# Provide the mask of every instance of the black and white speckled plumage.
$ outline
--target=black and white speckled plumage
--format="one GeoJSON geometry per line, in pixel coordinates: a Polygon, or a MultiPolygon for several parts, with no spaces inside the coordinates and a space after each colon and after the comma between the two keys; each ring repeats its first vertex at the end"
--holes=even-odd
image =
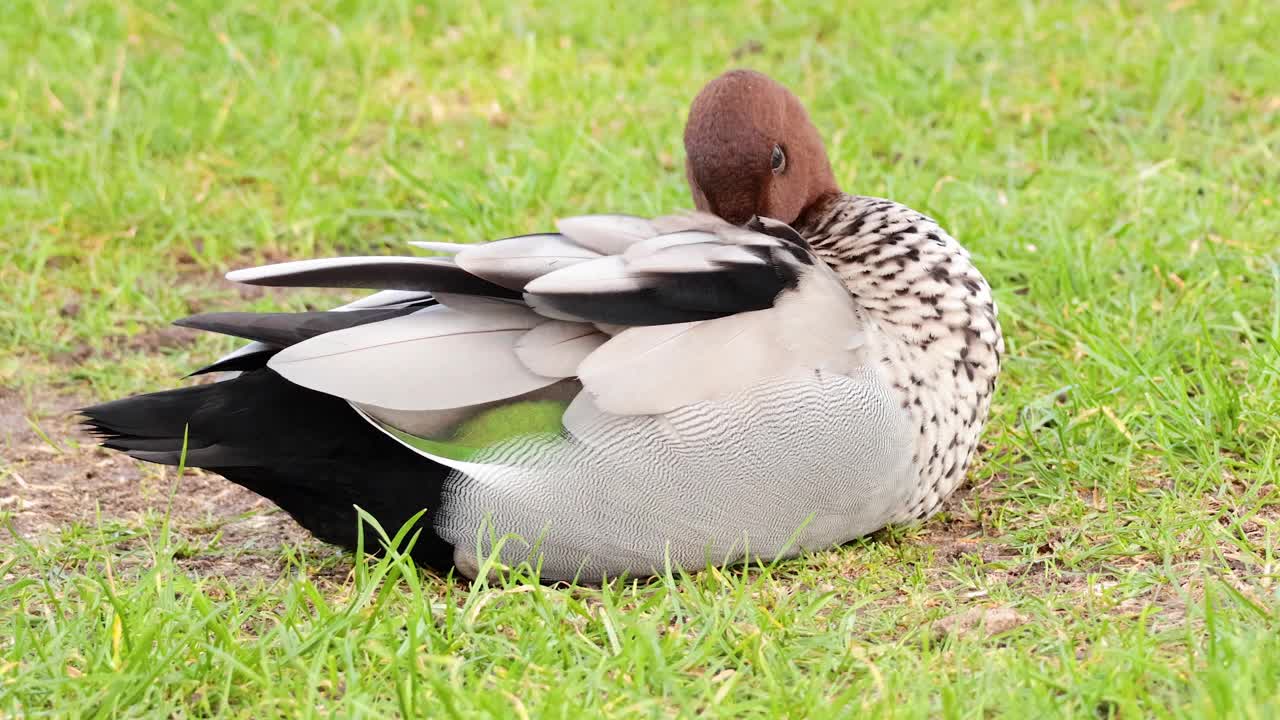
{"type": "Polygon", "coordinates": [[[930,218],[891,200],[840,194],[813,208],[796,222],[796,228],[837,273],[867,317],[869,345],[911,419],[917,438],[913,459],[918,478],[906,504],[892,520],[898,522],[929,517],[961,483],[987,417],[1003,350],[1003,340],[990,287],[963,247],[930,218]]]}

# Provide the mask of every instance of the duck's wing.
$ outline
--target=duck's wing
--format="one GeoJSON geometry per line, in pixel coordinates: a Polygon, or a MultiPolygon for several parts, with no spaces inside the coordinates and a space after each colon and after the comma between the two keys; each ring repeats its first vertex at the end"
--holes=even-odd
{"type": "Polygon", "coordinates": [[[560,425],[577,438],[591,438],[610,417],[656,415],[739,392],[764,380],[826,370],[846,373],[851,349],[859,343],[857,314],[838,280],[787,225],[759,220],[744,230],[704,214],[648,219],[620,216],[587,216],[560,221],[557,232],[522,236],[476,245],[429,244],[428,249],[453,255],[421,262],[399,258],[342,258],[288,263],[232,272],[230,279],[265,284],[390,288],[326,313],[224,313],[187,318],[180,324],[249,338],[255,341],[205,370],[252,370],[266,366],[292,383],[346,400],[377,426],[407,444],[412,437],[455,443],[463,426],[477,415],[509,406],[519,411],[530,403],[564,408],[560,425]]]}
{"type": "MultiPolygon", "coordinates": [[[[298,315],[296,327],[277,327],[282,318],[270,318],[275,340],[282,334],[306,335],[319,322],[334,328],[290,344],[268,359],[268,366],[292,382],[367,406],[402,412],[448,410],[516,398],[567,379],[578,378],[602,411],[618,414],[654,414],[734,391],[762,378],[813,364],[815,354],[842,351],[849,343],[817,328],[797,333],[800,326],[852,317],[851,304],[835,279],[790,227],[766,221],[745,229],[697,214],[653,219],[613,215],[570,218],[558,223],[559,232],[515,237],[484,244],[449,248],[437,242],[430,249],[457,250],[454,258],[404,259],[353,258],[296,262],[232,272],[230,279],[261,284],[377,287],[376,268],[394,288],[432,292],[439,304],[367,323],[298,315]]],[[[372,319],[369,307],[349,311],[372,319]]]]}
{"type": "Polygon", "coordinates": [[[588,321],[615,329],[610,340],[581,360],[577,374],[597,408],[608,413],[626,415],[659,414],[705,400],[723,397],[768,378],[821,369],[846,369],[848,350],[860,343],[860,321],[853,303],[839,281],[789,226],[771,221],[757,221],[745,230],[700,216],[661,220],[670,230],[628,245],[622,252],[539,276],[525,286],[526,300],[535,310],[588,321]]]}
{"type": "Polygon", "coordinates": [[[174,325],[228,334],[252,341],[193,372],[192,376],[218,372],[235,373],[261,368],[277,352],[285,347],[318,334],[396,316],[435,305],[436,301],[429,291],[382,290],[323,313],[219,313],[189,316],[176,321],[174,325]],[[271,318],[264,322],[271,328],[264,328],[259,318],[271,318]],[[337,314],[358,311],[349,316],[337,314]]]}

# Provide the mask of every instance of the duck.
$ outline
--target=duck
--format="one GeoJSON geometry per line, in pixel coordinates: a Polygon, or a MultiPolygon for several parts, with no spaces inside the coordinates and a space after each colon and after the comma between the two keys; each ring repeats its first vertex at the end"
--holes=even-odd
{"type": "Polygon", "coordinates": [[[758,561],[769,562],[848,543],[888,526],[927,520],[962,482],[986,424],[1004,345],[992,290],[965,249],[930,217],[891,200],[843,193],[819,132],[799,99],[778,81],[753,70],[731,70],[711,80],[692,101],[683,137],[692,210],[668,215],[587,214],[559,219],[554,230],[483,242],[416,242],[433,255],[314,258],[234,270],[227,279],[257,286],[362,289],[376,291],[331,311],[199,314],[176,321],[179,326],[244,338],[250,343],[195,372],[218,380],[119,399],[79,410],[100,444],[145,462],[203,468],[272,501],[318,539],[353,550],[370,518],[392,533],[406,527],[415,538],[406,551],[418,565],[473,579],[496,568],[529,562],[543,582],[593,582],[758,561]]]}

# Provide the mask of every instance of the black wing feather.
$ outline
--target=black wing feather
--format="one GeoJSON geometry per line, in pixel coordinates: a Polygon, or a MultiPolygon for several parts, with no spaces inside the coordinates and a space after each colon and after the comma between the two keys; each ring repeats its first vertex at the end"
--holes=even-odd
{"type": "Polygon", "coordinates": [[[344,259],[357,262],[304,261],[236,271],[228,275],[229,279],[246,284],[281,287],[357,288],[387,290],[426,291],[473,295],[510,299],[519,299],[519,293],[468,273],[456,265],[428,257],[380,257],[344,259]]]}
{"type": "Polygon", "coordinates": [[[798,285],[801,268],[791,260],[790,248],[749,247],[745,249],[761,257],[766,264],[726,263],[714,271],[651,273],[638,274],[643,280],[643,287],[630,291],[533,294],[536,300],[555,310],[593,322],[641,326],[703,321],[772,307],[779,294],[798,285]]]}
{"type": "Polygon", "coordinates": [[[248,339],[283,348],[325,333],[394,318],[416,311],[419,307],[339,311],[320,311],[289,313],[218,312],[194,315],[174,321],[175,325],[248,339]]]}

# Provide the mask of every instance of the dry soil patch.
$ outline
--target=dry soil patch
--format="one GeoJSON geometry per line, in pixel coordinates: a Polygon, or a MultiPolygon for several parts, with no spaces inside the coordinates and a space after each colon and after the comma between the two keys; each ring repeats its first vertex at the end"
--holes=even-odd
{"type": "MultiPolygon", "coordinates": [[[[134,529],[154,525],[155,513],[164,514],[176,474],[174,469],[143,464],[118,453],[98,448],[80,426],[74,409],[93,401],[82,397],[41,391],[27,395],[7,389],[0,391],[0,512],[8,517],[8,528],[0,531],[0,551],[21,539],[36,545],[77,525],[117,522],[134,529]]],[[[231,576],[255,574],[278,575],[281,546],[287,543],[305,546],[309,553],[329,554],[334,551],[314,540],[287,515],[266,500],[215,475],[189,469],[178,482],[170,517],[173,535],[196,547],[215,548],[213,552],[198,552],[182,562],[193,572],[231,576]]]]}

